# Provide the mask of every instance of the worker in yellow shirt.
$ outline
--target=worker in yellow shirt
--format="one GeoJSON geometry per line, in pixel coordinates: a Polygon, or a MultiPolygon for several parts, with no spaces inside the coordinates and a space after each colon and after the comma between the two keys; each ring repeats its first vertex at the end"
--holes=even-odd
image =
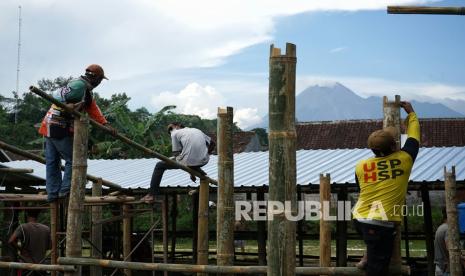
{"type": "Polygon", "coordinates": [[[412,106],[409,102],[401,102],[401,106],[408,114],[406,121],[408,137],[402,149],[397,150],[395,138],[398,134],[394,128],[390,127],[373,132],[368,139],[368,146],[376,156],[359,162],[355,168],[356,181],[360,188],[360,193],[358,201],[353,210],[353,216],[356,229],[362,236],[367,248],[364,264],[367,275],[387,275],[392,252],[395,234],[395,226],[402,222],[401,211],[405,201],[410,173],[419,150],[420,136],[420,125],[412,106]]]}

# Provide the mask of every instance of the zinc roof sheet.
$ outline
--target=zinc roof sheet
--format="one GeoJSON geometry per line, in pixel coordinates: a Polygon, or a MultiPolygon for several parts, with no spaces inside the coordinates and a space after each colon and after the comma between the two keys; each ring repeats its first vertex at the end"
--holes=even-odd
{"type": "MultiPolygon", "coordinates": [[[[297,169],[297,184],[319,184],[319,176],[322,172],[331,174],[331,182],[340,184],[349,183],[354,183],[354,167],[359,160],[370,157],[374,154],[368,149],[337,149],[333,150],[300,150],[296,151],[297,169]]],[[[157,159],[123,159],[109,160],[101,159],[97,160],[88,160],[88,173],[116,183],[126,188],[149,188],[151,178],[157,159]]],[[[442,147],[440,148],[421,148],[414,166],[410,179],[415,182],[428,182],[443,181],[444,165],[450,170],[451,166],[456,166],[456,181],[465,181],[465,147],[442,147]]],[[[259,186],[268,185],[269,152],[248,152],[234,154],[234,181],[236,187],[247,186],[259,186]]],[[[165,172],[161,185],[163,187],[197,187],[199,182],[195,183],[191,182],[188,174],[180,170],[170,170],[165,172]]],[[[33,175],[39,178],[45,179],[45,165],[31,160],[0,163],[5,166],[15,168],[30,168],[34,169],[33,175]]],[[[210,161],[203,169],[212,179],[217,179],[217,156],[211,156],[210,161]]]]}

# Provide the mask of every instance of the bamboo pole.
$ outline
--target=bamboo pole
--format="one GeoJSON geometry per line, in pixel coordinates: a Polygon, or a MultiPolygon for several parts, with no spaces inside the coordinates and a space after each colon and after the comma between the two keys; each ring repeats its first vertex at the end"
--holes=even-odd
{"type": "Polygon", "coordinates": [[[217,135],[218,165],[218,177],[217,200],[217,266],[234,265],[234,227],[235,223],[234,204],[234,172],[233,149],[233,107],[218,108],[217,135]]]}
{"type": "MultiPolygon", "coordinates": [[[[385,95],[383,98],[383,128],[390,127],[394,127],[397,131],[397,136],[395,137],[397,149],[400,149],[401,144],[400,131],[401,120],[400,111],[400,103],[401,99],[399,95],[395,95],[395,101],[388,101],[388,99],[385,95]]],[[[394,240],[393,249],[390,266],[395,267],[401,266],[402,262],[401,245],[401,224],[395,226],[395,230],[396,234],[394,240]]]]}
{"type": "Polygon", "coordinates": [[[0,168],[0,174],[18,173],[33,173],[33,169],[27,168],[0,168]]]}
{"type": "Polygon", "coordinates": [[[192,195],[192,229],[192,263],[195,264],[197,263],[198,254],[197,256],[198,248],[199,218],[199,194],[200,193],[196,192],[192,195]]]}
{"type": "Polygon", "coordinates": [[[319,187],[320,191],[320,203],[322,207],[322,216],[320,219],[320,262],[319,260],[320,267],[331,267],[331,227],[330,223],[325,219],[330,216],[329,212],[330,210],[325,208],[325,204],[329,207],[329,205],[331,198],[330,173],[325,175],[320,174],[320,183],[319,187]]]}
{"type": "Polygon", "coordinates": [[[428,276],[434,276],[435,272],[434,255],[434,239],[433,226],[430,200],[428,187],[426,185],[422,185],[421,190],[421,194],[422,200],[424,207],[424,217],[423,215],[424,223],[423,227],[425,234],[425,238],[427,257],[428,276]]]}
{"type": "MultiPolygon", "coordinates": [[[[209,183],[205,180],[201,179],[200,183],[199,196],[198,219],[198,227],[197,250],[197,265],[207,265],[208,263],[209,237],[208,219],[209,217],[209,205],[208,207],[209,199],[209,183]]],[[[205,274],[197,274],[200,276],[205,274]]]]}
{"type": "MultiPolygon", "coordinates": [[[[168,263],[168,195],[164,193],[164,198],[162,204],[162,215],[163,241],[163,261],[164,263],[168,263]]],[[[168,276],[167,272],[164,272],[164,276],[168,276]]]]}
{"type": "MultiPolygon", "coordinates": [[[[336,245],[336,266],[340,266],[343,267],[347,266],[347,220],[345,219],[346,209],[345,203],[343,208],[338,207],[337,213],[336,232],[337,236],[336,245]]],[[[347,188],[343,187],[338,190],[337,196],[338,202],[343,202],[347,201],[348,197],[347,188]]]]}
{"type": "Polygon", "coordinates": [[[388,6],[386,11],[390,14],[421,14],[452,15],[465,15],[465,7],[432,7],[412,6],[388,6]]]}
{"type": "MultiPolygon", "coordinates": [[[[257,221],[257,232],[258,254],[258,261],[259,265],[267,266],[266,257],[266,234],[267,236],[266,229],[266,222],[264,221],[257,221]]],[[[257,201],[264,201],[265,199],[263,187],[258,189],[257,197],[257,201]]]]}
{"type": "Polygon", "coordinates": [[[296,59],[296,48],[294,44],[286,43],[286,55],[281,55],[281,50],[271,45],[269,65],[270,69],[269,84],[269,202],[290,202],[290,210],[286,210],[278,214],[272,213],[268,225],[268,275],[295,275],[295,249],[296,227],[295,222],[286,219],[285,214],[295,214],[297,210],[296,201],[296,142],[295,119],[295,91],[296,59]]]}
{"type": "MultiPolygon", "coordinates": [[[[98,259],[103,257],[101,253],[102,251],[102,225],[95,223],[102,219],[102,206],[92,206],[91,211],[91,218],[92,222],[91,231],[91,241],[93,245],[91,254],[92,258],[98,259]]],[[[102,194],[102,181],[100,178],[99,181],[92,183],[92,197],[100,197],[102,194]]],[[[90,276],[102,276],[102,271],[101,267],[94,266],[90,268],[90,276]]]]}
{"type": "MultiPolygon", "coordinates": [[[[7,202],[42,202],[47,200],[47,195],[31,194],[0,194],[0,200],[7,202]]],[[[109,203],[130,203],[134,201],[136,197],[122,196],[85,196],[84,203],[90,204],[109,203]]]]}
{"type": "Polygon", "coordinates": [[[30,263],[10,262],[6,262],[0,261],[0,268],[17,269],[35,271],[57,271],[68,272],[72,272],[76,270],[74,266],[70,265],[52,265],[40,264],[30,263]]]}
{"type": "Polygon", "coordinates": [[[446,203],[447,219],[448,229],[448,237],[447,242],[449,254],[449,259],[450,275],[462,275],[461,256],[460,235],[458,227],[457,206],[456,189],[455,166],[451,166],[453,167],[449,173],[445,166],[444,169],[445,195],[446,203]]]}
{"type": "MultiPolygon", "coordinates": [[[[68,214],[66,229],[66,257],[79,257],[82,253],[82,242],[81,238],[83,221],[82,217],[84,212],[83,205],[85,194],[85,188],[87,181],[86,177],[87,163],[88,135],[88,121],[86,116],[74,119],[73,161],[72,168],[71,188],[69,197],[68,214]]],[[[78,267],[76,272],[66,272],[64,276],[79,276],[82,274],[81,267],[78,267]]]]}
{"type": "Polygon", "coordinates": [[[178,196],[175,192],[172,196],[171,217],[171,234],[172,232],[171,239],[171,245],[170,260],[171,262],[175,262],[176,252],[176,247],[177,217],[178,211],[177,206],[177,202],[178,196]]]}
{"type": "MultiPolygon", "coordinates": [[[[205,176],[196,170],[190,168],[186,166],[176,162],[171,159],[140,144],[132,140],[121,134],[117,133],[116,134],[109,128],[103,125],[92,119],[89,119],[90,123],[97,128],[109,134],[123,142],[138,149],[159,159],[170,165],[176,166],[176,167],[200,178],[200,179],[204,178],[211,184],[217,185],[217,181],[205,176]]],[[[64,109],[72,114],[78,118],[82,116],[82,114],[71,108],[70,108],[63,103],[57,100],[43,91],[36,87],[30,86],[30,91],[36,94],[50,102],[64,109]]]]}
{"type": "MultiPolygon", "coordinates": [[[[58,252],[58,239],[57,232],[58,226],[57,222],[58,218],[58,204],[55,200],[55,202],[50,203],[50,224],[51,246],[51,262],[52,266],[57,264],[58,252]]],[[[57,275],[55,271],[52,271],[52,276],[56,276],[57,275]]]]}
{"type": "MultiPolygon", "coordinates": [[[[130,211],[130,205],[126,204],[123,204],[122,208],[123,216],[125,216],[123,219],[122,225],[123,241],[123,256],[124,260],[130,262],[131,260],[130,251],[131,253],[131,218],[126,217],[130,211]]],[[[125,275],[130,276],[132,275],[131,270],[125,269],[124,272],[125,275]]]]}
{"type": "MultiPolygon", "coordinates": [[[[38,155],[31,153],[8,144],[2,141],[0,141],[0,148],[11,152],[27,158],[43,164],[47,163],[46,162],[45,158],[42,157],[38,155]]],[[[119,190],[125,190],[119,185],[114,183],[107,180],[102,180],[102,184],[107,187],[119,190]]],[[[95,182],[100,178],[89,174],[87,174],[87,180],[95,182]]],[[[61,170],[64,170],[64,165],[61,165],[61,170]]]]}
{"type": "MultiPolygon", "coordinates": [[[[117,261],[111,260],[84,258],[77,258],[63,257],[58,260],[60,264],[67,265],[89,265],[113,268],[139,270],[163,271],[183,273],[214,273],[229,274],[233,273],[238,274],[262,274],[267,272],[267,266],[225,266],[203,265],[175,264],[153,263],[131,262],[117,261]]],[[[365,275],[365,271],[354,267],[297,267],[295,270],[295,274],[304,275],[318,275],[322,274],[329,275],[352,275],[357,276],[365,275]]],[[[402,275],[409,275],[410,271],[409,266],[402,266],[402,275]]]]}

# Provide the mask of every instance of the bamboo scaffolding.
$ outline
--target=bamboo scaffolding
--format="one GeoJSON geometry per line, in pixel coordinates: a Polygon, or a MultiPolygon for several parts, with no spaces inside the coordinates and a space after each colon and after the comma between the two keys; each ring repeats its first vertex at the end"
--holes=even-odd
{"type": "Polygon", "coordinates": [[[270,49],[269,70],[269,174],[269,202],[290,203],[289,210],[282,210],[278,214],[272,213],[268,225],[268,275],[295,275],[295,263],[296,223],[287,219],[285,213],[294,215],[297,211],[296,196],[296,142],[295,119],[295,94],[296,56],[296,46],[290,43],[286,43],[286,55],[281,55],[281,50],[271,45],[270,49]]]}
{"type": "Polygon", "coordinates": [[[74,266],[70,265],[52,265],[40,264],[28,263],[10,262],[6,262],[0,261],[0,268],[17,269],[25,270],[38,271],[57,271],[68,272],[72,272],[76,270],[74,266]]]}
{"type": "MultiPolygon", "coordinates": [[[[72,168],[71,187],[69,196],[68,213],[66,229],[66,247],[65,252],[67,257],[78,257],[82,255],[82,229],[84,208],[82,204],[84,202],[85,194],[87,163],[88,135],[88,122],[87,115],[74,119],[73,159],[72,168]]],[[[64,276],[78,276],[82,275],[82,268],[78,266],[75,272],[66,272],[64,276]]]]}
{"type": "Polygon", "coordinates": [[[233,149],[233,107],[227,107],[226,109],[218,108],[217,135],[218,163],[218,177],[217,200],[217,266],[234,265],[234,227],[235,223],[234,204],[234,172],[233,149]]]}
{"type": "Polygon", "coordinates": [[[0,174],[18,173],[33,173],[33,169],[27,168],[0,168],[0,174]]]}
{"type": "MultiPolygon", "coordinates": [[[[397,131],[397,137],[395,137],[397,150],[399,150],[401,145],[401,130],[400,126],[401,124],[400,107],[400,103],[401,99],[399,95],[395,95],[395,101],[388,101],[388,99],[385,95],[383,98],[383,128],[390,127],[394,127],[397,131]]],[[[392,255],[390,263],[391,267],[399,267],[402,265],[401,244],[401,226],[396,224],[395,228],[396,234],[394,240],[392,255]]]]}
{"type": "MultiPolygon", "coordinates": [[[[6,202],[45,202],[47,199],[47,195],[35,194],[0,194],[0,200],[6,202]]],[[[128,202],[132,203],[135,199],[134,197],[126,196],[85,196],[84,203],[90,204],[109,203],[124,203],[128,202]]],[[[25,208],[21,207],[23,209],[25,208]]]]}
{"type": "MultiPolygon", "coordinates": [[[[124,218],[123,219],[122,225],[123,241],[123,256],[125,261],[131,261],[131,255],[130,257],[131,247],[131,218],[127,217],[130,211],[131,206],[127,204],[123,204],[122,209],[124,218]]],[[[124,272],[125,275],[130,276],[132,275],[131,270],[125,269],[124,272]]]]}
{"type": "Polygon", "coordinates": [[[448,237],[447,242],[449,254],[449,263],[450,275],[462,275],[461,256],[460,234],[458,227],[457,206],[456,189],[455,166],[451,166],[453,167],[449,173],[445,166],[444,169],[445,195],[446,203],[447,219],[448,231],[448,237]]]}
{"type": "MultiPolygon", "coordinates": [[[[63,257],[58,259],[58,263],[65,265],[85,265],[106,267],[113,268],[138,270],[162,271],[184,273],[196,273],[241,274],[263,274],[267,272],[267,266],[224,266],[202,265],[176,264],[152,263],[130,262],[118,261],[101,259],[81,258],[75,258],[63,257]]],[[[304,275],[318,275],[322,274],[329,275],[365,275],[365,271],[354,267],[295,267],[295,274],[304,275]]],[[[410,271],[409,266],[402,266],[402,275],[409,275],[410,271]]]]}
{"type": "MultiPolygon", "coordinates": [[[[58,252],[58,238],[56,232],[57,234],[58,224],[58,204],[57,202],[54,202],[50,203],[51,210],[50,211],[50,226],[51,250],[50,254],[51,258],[51,264],[53,265],[57,264],[58,252]]],[[[52,276],[56,276],[58,274],[55,272],[51,272],[52,276]]]]}
{"type": "Polygon", "coordinates": [[[324,175],[320,173],[320,186],[319,184],[320,192],[320,201],[322,208],[322,216],[320,219],[320,259],[319,263],[321,267],[331,267],[331,227],[330,223],[326,219],[329,215],[329,205],[331,197],[330,174],[324,175]],[[328,204],[328,208],[324,208],[326,204],[328,204]]]}
{"type": "Polygon", "coordinates": [[[465,7],[433,7],[413,6],[388,6],[386,11],[390,14],[426,14],[447,15],[465,15],[465,7]]]}
{"type": "MultiPolygon", "coordinates": [[[[187,172],[192,175],[198,176],[201,180],[203,178],[212,184],[217,185],[217,181],[201,174],[201,173],[186,166],[176,162],[169,158],[142,145],[136,142],[131,140],[125,136],[118,133],[114,134],[111,129],[103,125],[92,119],[89,119],[90,123],[97,128],[109,134],[127,144],[134,147],[163,161],[170,165],[175,166],[187,172]]],[[[38,95],[48,101],[64,109],[79,118],[82,114],[71,108],[62,103],[38,88],[30,85],[30,91],[38,95]]]]}
{"type": "MultiPolygon", "coordinates": [[[[198,217],[198,229],[197,236],[198,234],[197,243],[197,265],[208,265],[209,237],[208,223],[209,213],[209,183],[205,180],[201,179],[200,184],[199,192],[198,217]]],[[[204,274],[198,274],[198,276],[207,276],[204,274]]]]}
{"type": "MultiPolygon", "coordinates": [[[[91,243],[93,244],[91,252],[91,257],[98,259],[103,257],[101,251],[102,253],[102,236],[103,228],[101,224],[97,224],[96,222],[102,219],[102,206],[91,206],[91,219],[92,223],[91,230],[91,243]]],[[[92,196],[100,197],[102,194],[102,181],[100,178],[98,182],[93,182],[92,187],[92,196]]],[[[90,268],[90,276],[102,276],[102,271],[101,267],[94,266],[90,268]]]]}
{"type": "MultiPolygon", "coordinates": [[[[38,162],[44,164],[46,164],[46,159],[38,155],[25,151],[14,146],[8,144],[2,141],[0,141],[0,148],[30,159],[38,162]]],[[[114,183],[107,180],[102,180],[102,184],[107,187],[119,190],[125,190],[119,185],[114,183]]],[[[99,181],[97,180],[101,178],[88,174],[87,175],[87,179],[90,181],[94,182],[99,181]]],[[[61,170],[64,170],[64,166],[62,164],[61,166],[61,170]]]]}

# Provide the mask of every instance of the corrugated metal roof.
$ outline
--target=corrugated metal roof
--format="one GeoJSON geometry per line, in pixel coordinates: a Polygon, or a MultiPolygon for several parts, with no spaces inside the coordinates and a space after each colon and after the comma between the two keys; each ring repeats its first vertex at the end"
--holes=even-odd
{"type": "MultiPolygon", "coordinates": [[[[319,184],[319,173],[330,173],[332,183],[354,183],[354,168],[357,161],[372,156],[372,152],[367,149],[338,149],[334,150],[297,150],[297,184],[319,184]]],[[[158,159],[128,159],[124,160],[88,160],[88,172],[93,175],[100,176],[105,179],[121,185],[126,188],[149,188],[152,171],[158,159]]],[[[465,147],[444,147],[442,148],[421,148],[410,179],[415,182],[431,182],[443,179],[443,167],[456,165],[456,181],[465,181],[465,147]]],[[[268,152],[250,152],[234,154],[235,178],[235,186],[257,186],[268,185],[268,152]]],[[[192,183],[186,173],[180,170],[166,171],[161,184],[162,187],[192,187],[197,186],[199,181],[192,183]]],[[[0,163],[6,166],[17,168],[34,168],[33,175],[45,179],[45,165],[29,160],[27,161],[17,161],[0,163]]],[[[203,168],[211,178],[217,179],[217,156],[211,156],[210,162],[203,168]]]]}

